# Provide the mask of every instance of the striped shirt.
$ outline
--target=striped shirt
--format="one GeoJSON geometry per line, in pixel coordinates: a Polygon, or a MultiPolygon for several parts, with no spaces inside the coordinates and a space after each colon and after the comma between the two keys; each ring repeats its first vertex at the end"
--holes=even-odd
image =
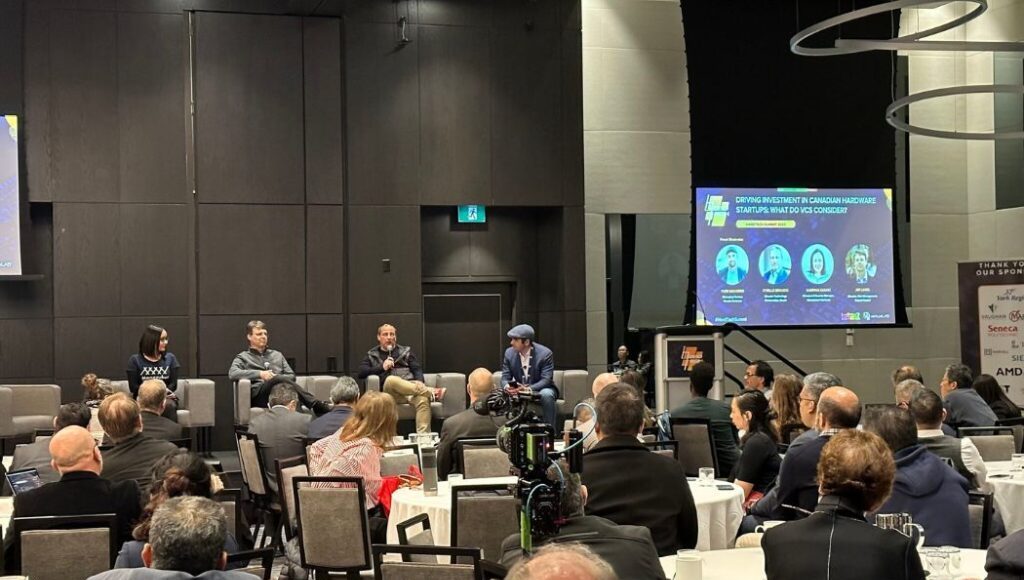
{"type": "Polygon", "coordinates": [[[350,441],[342,442],[339,435],[335,434],[314,443],[309,450],[309,465],[311,476],[332,476],[361,477],[364,482],[367,510],[371,509],[379,503],[379,496],[382,480],[381,476],[380,459],[383,453],[369,438],[365,437],[350,441]]]}

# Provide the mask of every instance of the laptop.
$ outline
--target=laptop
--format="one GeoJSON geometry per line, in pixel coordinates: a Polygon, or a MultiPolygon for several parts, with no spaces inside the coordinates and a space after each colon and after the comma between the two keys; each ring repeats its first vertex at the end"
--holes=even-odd
{"type": "Polygon", "coordinates": [[[19,470],[6,473],[6,478],[14,494],[17,495],[40,487],[45,484],[40,479],[37,468],[28,468],[19,470]]]}

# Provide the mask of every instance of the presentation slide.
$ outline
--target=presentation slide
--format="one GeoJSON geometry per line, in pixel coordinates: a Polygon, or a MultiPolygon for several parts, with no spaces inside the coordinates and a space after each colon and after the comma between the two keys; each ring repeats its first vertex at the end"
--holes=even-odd
{"type": "Polygon", "coordinates": [[[0,276],[22,275],[22,267],[20,231],[19,174],[18,131],[18,118],[14,115],[4,115],[0,121],[0,276]]]}
{"type": "Polygon", "coordinates": [[[698,188],[696,202],[696,277],[698,323],[719,325],[731,322],[747,327],[770,326],[851,326],[895,324],[892,189],[729,188],[698,188]]]}

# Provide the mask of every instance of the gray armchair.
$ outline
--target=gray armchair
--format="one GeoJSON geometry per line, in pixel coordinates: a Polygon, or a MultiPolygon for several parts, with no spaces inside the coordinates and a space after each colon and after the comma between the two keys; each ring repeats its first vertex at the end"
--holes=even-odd
{"type": "Polygon", "coordinates": [[[61,386],[53,384],[9,384],[0,386],[0,447],[7,438],[33,434],[36,429],[52,429],[54,419],[61,403],[61,386]]]}
{"type": "MultiPolygon", "coordinates": [[[[176,392],[178,397],[177,422],[183,427],[197,430],[197,451],[205,452],[209,450],[209,429],[215,425],[215,384],[211,379],[188,378],[178,379],[176,392]]],[[[131,396],[130,388],[126,380],[110,381],[113,389],[131,396]]]]}
{"type": "MultiPolygon", "coordinates": [[[[440,387],[448,389],[441,402],[431,402],[431,413],[433,418],[443,420],[467,408],[466,375],[462,373],[424,373],[424,384],[431,388],[440,387]]],[[[411,405],[400,401],[398,407],[400,420],[415,419],[415,408],[411,405]]],[[[366,391],[374,390],[381,391],[381,385],[379,377],[375,375],[371,375],[366,378],[366,391]]]]}
{"type": "MultiPolygon", "coordinates": [[[[263,413],[266,409],[250,406],[251,381],[246,379],[233,382],[233,391],[235,426],[242,426],[248,425],[252,417],[263,413]]],[[[326,375],[313,375],[311,376],[297,376],[295,380],[298,385],[312,394],[317,400],[329,401],[330,391],[337,381],[337,377],[326,375]]]]}

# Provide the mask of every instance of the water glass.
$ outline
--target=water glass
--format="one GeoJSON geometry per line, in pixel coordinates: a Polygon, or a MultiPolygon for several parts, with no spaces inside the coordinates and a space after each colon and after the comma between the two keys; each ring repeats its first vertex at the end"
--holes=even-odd
{"type": "Polygon", "coordinates": [[[463,474],[457,473],[449,474],[447,479],[450,486],[455,486],[462,483],[464,479],[463,474]]]}
{"type": "Polygon", "coordinates": [[[930,574],[930,578],[948,578],[949,575],[947,555],[937,548],[928,548],[922,551],[926,564],[926,569],[930,574]]]}
{"type": "Polygon", "coordinates": [[[702,487],[710,487],[714,485],[714,481],[715,471],[713,467],[701,467],[699,470],[698,485],[702,487]]]}
{"type": "Polygon", "coordinates": [[[702,558],[699,551],[691,549],[684,549],[677,551],[676,555],[674,580],[701,580],[702,576],[702,558]]]}
{"type": "Polygon", "coordinates": [[[961,572],[961,553],[960,548],[952,546],[942,546],[937,549],[946,556],[948,569],[951,576],[956,577],[961,572]]]}

